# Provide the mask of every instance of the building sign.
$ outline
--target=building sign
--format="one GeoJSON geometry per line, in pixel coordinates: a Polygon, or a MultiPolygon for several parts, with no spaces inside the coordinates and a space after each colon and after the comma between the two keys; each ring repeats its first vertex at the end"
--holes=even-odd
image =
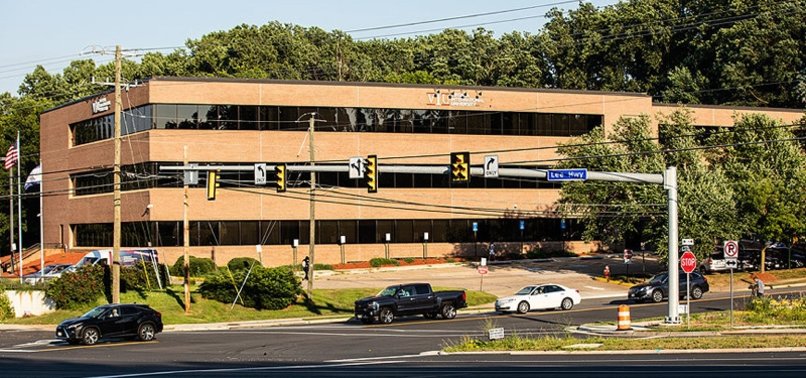
{"type": "Polygon", "coordinates": [[[444,106],[467,107],[477,107],[484,102],[482,98],[482,92],[473,90],[455,90],[438,89],[427,93],[427,104],[434,106],[444,106]]]}
{"type": "Polygon", "coordinates": [[[97,100],[92,103],[92,110],[93,114],[94,114],[107,111],[110,109],[111,103],[106,97],[104,97],[97,100]]]}

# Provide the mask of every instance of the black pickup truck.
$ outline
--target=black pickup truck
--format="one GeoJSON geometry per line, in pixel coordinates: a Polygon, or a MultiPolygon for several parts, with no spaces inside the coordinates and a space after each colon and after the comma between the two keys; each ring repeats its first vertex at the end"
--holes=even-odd
{"type": "Polygon", "coordinates": [[[428,319],[433,319],[439,316],[445,319],[453,319],[456,315],[456,310],[467,306],[465,291],[447,291],[433,292],[430,283],[411,283],[399,285],[389,286],[373,297],[362,298],[355,302],[355,317],[365,324],[369,324],[375,321],[388,324],[392,322],[396,316],[413,315],[421,314],[428,319]]]}

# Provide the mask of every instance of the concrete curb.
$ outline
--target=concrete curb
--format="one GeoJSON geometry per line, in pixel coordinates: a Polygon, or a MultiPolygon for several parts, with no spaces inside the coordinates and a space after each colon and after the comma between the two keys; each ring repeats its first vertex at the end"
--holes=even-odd
{"type": "Polygon", "coordinates": [[[715,349],[665,349],[643,350],[629,350],[597,351],[585,350],[577,351],[573,350],[555,351],[500,351],[478,352],[438,352],[437,355],[443,355],[447,356],[456,355],[572,355],[642,355],[671,354],[710,354],[733,353],[745,353],[749,352],[758,353],[789,352],[806,352],[806,347],[784,347],[782,348],[753,348],[749,349],[745,348],[715,349]]]}

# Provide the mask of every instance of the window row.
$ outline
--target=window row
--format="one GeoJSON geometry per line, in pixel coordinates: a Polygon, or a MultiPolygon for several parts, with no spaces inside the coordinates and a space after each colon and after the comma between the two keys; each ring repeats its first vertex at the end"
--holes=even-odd
{"type": "MultiPolygon", "coordinates": [[[[602,115],[518,112],[492,112],[455,110],[322,107],[217,105],[154,104],[131,109],[122,113],[122,135],[149,129],[251,130],[271,130],[300,131],[307,130],[308,126],[306,114],[316,112],[316,129],[322,131],[460,134],[544,136],[580,136],[602,124],[602,115]]],[[[74,145],[112,138],[112,116],[108,115],[71,125],[74,145]]]]}
{"type": "MultiPolygon", "coordinates": [[[[495,178],[473,177],[468,184],[453,184],[447,174],[441,175],[401,173],[387,173],[379,172],[379,188],[504,188],[511,189],[524,188],[528,189],[543,188],[560,189],[561,183],[519,178],[505,177],[495,178]]],[[[122,191],[163,187],[175,188],[182,186],[182,173],[174,174],[159,172],[159,166],[174,166],[179,163],[162,163],[151,162],[142,164],[122,166],[122,191]]],[[[84,195],[113,192],[113,170],[107,169],[71,175],[76,195],[84,195]]],[[[349,179],[349,172],[319,172],[317,176],[317,184],[324,187],[361,188],[367,187],[364,179],[349,179]]],[[[254,171],[222,171],[219,175],[219,187],[254,187],[254,171]]],[[[289,172],[287,188],[309,188],[309,173],[289,172]]],[[[205,187],[207,179],[206,172],[200,172],[198,184],[191,187],[205,187]]],[[[271,176],[268,181],[274,181],[271,176]]]]}
{"type": "MultiPolygon", "coordinates": [[[[114,118],[113,114],[107,115],[83,121],[70,125],[73,146],[75,146],[101,140],[114,138],[114,118]]],[[[121,135],[126,135],[150,129],[152,122],[151,106],[147,105],[142,107],[133,108],[121,113],[121,135]]]]}
{"type": "MultiPolygon", "coordinates": [[[[553,241],[566,240],[578,240],[581,236],[581,229],[576,219],[536,218],[521,219],[506,219],[370,220],[317,220],[317,244],[338,244],[344,235],[347,244],[417,243],[432,242],[469,243],[474,241],[485,242],[553,241]],[[478,231],[473,234],[474,222],[478,231]],[[519,228],[523,221],[523,231],[519,228]]],[[[304,220],[278,221],[190,221],[190,246],[250,245],[292,245],[295,239],[302,245],[309,243],[309,221],[304,220]]],[[[126,222],[122,224],[122,244],[128,247],[169,246],[183,246],[182,221],[151,221],[147,222],[126,222]]],[[[112,223],[97,223],[72,225],[77,247],[103,247],[112,245],[112,223]]]]}

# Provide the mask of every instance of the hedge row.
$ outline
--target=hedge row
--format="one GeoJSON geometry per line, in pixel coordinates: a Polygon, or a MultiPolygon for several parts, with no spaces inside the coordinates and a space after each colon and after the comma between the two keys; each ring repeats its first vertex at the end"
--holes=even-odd
{"type": "Polygon", "coordinates": [[[288,267],[266,268],[256,264],[251,271],[244,269],[231,270],[227,268],[223,268],[207,276],[204,282],[200,285],[198,290],[204,298],[211,299],[225,303],[231,303],[236,300],[237,290],[246,278],[246,274],[250,274],[243,287],[240,297],[244,306],[259,309],[277,310],[286,308],[295,301],[297,295],[302,293],[300,281],[288,267]]]}

